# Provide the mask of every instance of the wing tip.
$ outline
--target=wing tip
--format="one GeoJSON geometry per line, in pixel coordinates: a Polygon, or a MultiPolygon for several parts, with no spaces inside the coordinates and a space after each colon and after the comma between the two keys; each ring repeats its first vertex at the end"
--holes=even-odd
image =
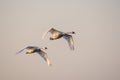
{"type": "Polygon", "coordinates": [[[44,39],[48,32],[52,29],[54,28],[52,27],[50,27],[47,31],[43,33],[42,38],[43,39],[44,39]]]}
{"type": "Polygon", "coordinates": [[[26,47],[16,53],[17,54],[18,54],[25,50],[26,48],[26,47]]]}

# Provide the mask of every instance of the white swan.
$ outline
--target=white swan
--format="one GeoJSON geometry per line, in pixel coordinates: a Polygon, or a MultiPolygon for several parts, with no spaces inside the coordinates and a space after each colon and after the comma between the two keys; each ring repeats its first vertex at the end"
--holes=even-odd
{"type": "Polygon", "coordinates": [[[62,37],[67,40],[67,41],[69,45],[71,50],[74,50],[74,43],[73,38],[71,34],[75,34],[75,32],[74,31],[70,32],[65,32],[59,31],[53,28],[50,28],[48,31],[43,34],[42,39],[44,39],[44,38],[47,34],[49,31],[52,35],[50,38],[50,40],[54,40],[58,39],[62,37]]]}
{"type": "Polygon", "coordinates": [[[47,52],[46,54],[43,50],[47,49],[47,47],[44,47],[40,48],[36,46],[29,46],[23,49],[18,52],[17,53],[17,54],[22,52],[22,51],[26,49],[27,50],[26,54],[38,53],[43,59],[47,62],[48,66],[52,65],[48,57],[47,52]]]}

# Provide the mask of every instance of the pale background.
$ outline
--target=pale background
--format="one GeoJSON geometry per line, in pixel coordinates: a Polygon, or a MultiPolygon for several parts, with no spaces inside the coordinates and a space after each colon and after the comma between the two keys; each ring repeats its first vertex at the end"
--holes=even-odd
{"type": "Polygon", "coordinates": [[[0,80],[120,80],[120,0],[0,0],[0,50],[0,80]],[[75,51],[71,51],[63,38],[55,41],[49,41],[49,33],[44,41],[41,38],[42,34],[51,27],[53,27],[59,30],[67,32],[68,31],[75,31],[77,35],[73,35],[75,43],[75,51]],[[48,46],[48,50],[44,51],[47,52],[52,62],[53,66],[48,67],[44,60],[37,54],[33,54],[29,55],[25,54],[25,51],[18,55],[14,55],[17,51],[29,45],[34,45],[42,47],[43,46],[48,46]]]}

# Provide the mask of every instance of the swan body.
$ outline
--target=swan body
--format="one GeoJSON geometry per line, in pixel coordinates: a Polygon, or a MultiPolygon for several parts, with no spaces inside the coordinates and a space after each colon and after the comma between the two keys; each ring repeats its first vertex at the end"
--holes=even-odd
{"type": "Polygon", "coordinates": [[[71,50],[74,50],[74,43],[73,38],[71,34],[75,34],[75,32],[74,31],[70,32],[64,32],[57,30],[53,28],[52,28],[47,31],[47,32],[43,34],[42,38],[44,39],[44,38],[47,34],[49,32],[52,34],[50,38],[48,39],[53,40],[59,39],[63,37],[68,43],[70,47],[71,50]]]}

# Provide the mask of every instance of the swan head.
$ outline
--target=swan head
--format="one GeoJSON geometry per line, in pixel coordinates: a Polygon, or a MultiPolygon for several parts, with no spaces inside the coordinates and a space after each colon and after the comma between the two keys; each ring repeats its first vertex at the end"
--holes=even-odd
{"type": "Polygon", "coordinates": [[[72,30],[72,34],[75,34],[74,30],[73,32],[72,30]]]}
{"type": "Polygon", "coordinates": [[[40,50],[44,50],[49,49],[47,47],[44,47],[40,48],[40,50]]]}
{"type": "Polygon", "coordinates": [[[65,34],[75,34],[75,32],[73,31],[72,32],[68,32],[65,34]]]}
{"type": "Polygon", "coordinates": [[[44,49],[49,49],[46,47],[44,47],[44,49]]]}

